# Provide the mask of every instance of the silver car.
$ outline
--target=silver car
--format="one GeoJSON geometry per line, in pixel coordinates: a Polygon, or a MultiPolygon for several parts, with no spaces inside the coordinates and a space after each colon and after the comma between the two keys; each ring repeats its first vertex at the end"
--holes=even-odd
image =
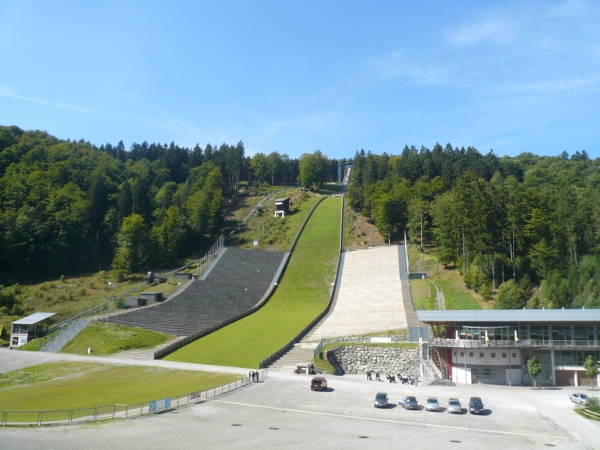
{"type": "Polygon", "coordinates": [[[426,411],[438,411],[440,410],[439,403],[436,397],[429,397],[426,402],[425,407],[426,411]]]}
{"type": "Polygon", "coordinates": [[[584,393],[575,393],[569,396],[571,401],[580,405],[586,405],[589,399],[588,395],[584,393]]]}
{"type": "Polygon", "coordinates": [[[451,398],[448,400],[447,407],[447,412],[450,413],[455,413],[462,414],[462,406],[457,398],[451,398]]]}

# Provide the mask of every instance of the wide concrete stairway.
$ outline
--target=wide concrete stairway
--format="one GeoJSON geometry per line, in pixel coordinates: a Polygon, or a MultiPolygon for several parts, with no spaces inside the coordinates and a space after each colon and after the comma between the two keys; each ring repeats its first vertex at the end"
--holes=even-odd
{"type": "Polygon", "coordinates": [[[307,341],[319,341],[323,338],[358,335],[407,327],[407,321],[400,272],[399,254],[397,246],[386,246],[357,251],[343,253],[341,279],[338,279],[339,288],[336,302],[332,311],[308,336],[307,341]]]}
{"type": "Polygon", "coordinates": [[[227,248],[219,257],[205,279],[194,281],[182,292],[170,300],[133,311],[111,316],[110,322],[114,323],[168,333],[177,336],[187,336],[212,326],[246,311],[255,306],[272,284],[276,274],[281,268],[284,253],[227,248]]]}
{"type": "Polygon", "coordinates": [[[299,363],[308,363],[313,361],[314,355],[314,348],[316,348],[316,344],[306,346],[303,342],[297,343],[285,354],[272,364],[268,370],[272,370],[292,373],[297,367],[299,363]]]}

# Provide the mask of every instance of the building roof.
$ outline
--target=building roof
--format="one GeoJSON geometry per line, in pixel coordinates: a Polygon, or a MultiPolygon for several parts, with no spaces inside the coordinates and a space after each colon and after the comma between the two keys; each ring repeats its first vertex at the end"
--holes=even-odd
{"type": "Polygon", "coordinates": [[[453,323],[457,322],[466,323],[504,323],[527,322],[600,322],[600,309],[519,309],[515,310],[418,310],[417,314],[419,321],[426,323],[453,323]]]}
{"type": "Polygon", "coordinates": [[[39,312],[23,318],[13,322],[13,324],[29,325],[33,325],[55,315],[57,313],[45,313],[39,312]]]}
{"type": "Polygon", "coordinates": [[[290,199],[290,197],[284,197],[286,198],[281,198],[275,199],[275,203],[289,201],[290,199]]]}

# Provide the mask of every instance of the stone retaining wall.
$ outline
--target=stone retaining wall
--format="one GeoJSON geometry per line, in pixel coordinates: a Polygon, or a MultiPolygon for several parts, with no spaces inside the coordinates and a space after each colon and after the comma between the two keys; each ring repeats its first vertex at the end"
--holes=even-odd
{"type": "Polygon", "coordinates": [[[354,374],[365,374],[369,371],[374,373],[378,372],[383,376],[386,374],[396,374],[401,373],[405,375],[412,374],[420,367],[420,361],[417,348],[374,347],[366,346],[342,346],[327,352],[327,359],[334,364],[331,365],[340,367],[345,373],[354,374]]]}

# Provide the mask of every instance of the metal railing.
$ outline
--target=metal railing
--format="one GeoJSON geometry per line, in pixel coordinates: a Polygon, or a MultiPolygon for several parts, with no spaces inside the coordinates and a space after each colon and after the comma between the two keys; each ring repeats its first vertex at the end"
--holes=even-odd
{"type": "Polygon", "coordinates": [[[592,340],[539,340],[525,339],[517,341],[507,340],[496,340],[492,339],[486,340],[448,339],[432,339],[430,342],[431,345],[436,347],[457,348],[508,348],[517,347],[556,348],[593,347],[600,347],[600,343],[592,340]]]}
{"type": "MultiPolygon", "coordinates": [[[[252,383],[248,375],[240,380],[212,388],[164,398],[130,404],[115,404],[73,409],[53,410],[8,410],[0,411],[0,426],[20,426],[69,425],[86,422],[101,420],[120,418],[128,419],[161,412],[208,401],[226,393],[234,391],[252,383]]],[[[259,373],[259,382],[268,379],[268,371],[262,369],[259,373]]]]}

